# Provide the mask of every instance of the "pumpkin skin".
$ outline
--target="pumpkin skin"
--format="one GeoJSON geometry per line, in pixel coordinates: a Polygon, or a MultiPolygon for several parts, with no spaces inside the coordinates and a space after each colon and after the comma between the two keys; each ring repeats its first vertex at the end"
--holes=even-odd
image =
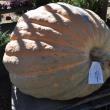
{"type": "MultiPolygon", "coordinates": [[[[90,57],[90,53],[93,48],[101,48],[107,56],[110,52],[110,38],[109,36],[110,32],[103,20],[93,12],[89,10],[85,10],[65,3],[51,3],[44,6],[42,6],[34,10],[29,11],[22,16],[19,20],[15,28],[10,37],[11,41],[6,45],[5,53],[3,58],[3,62],[5,66],[9,72],[12,83],[24,93],[31,95],[38,98],[48,98],[60,100],[66,100],[78,97],[86,96],[90,94],[99,89],[103,85],[88,85],[88,73],[91,61],[90,57]]],[[[104,80],[106,81],[109,76],[109,68],[105,66],[103,72],[104,70],[104,80]]]]}

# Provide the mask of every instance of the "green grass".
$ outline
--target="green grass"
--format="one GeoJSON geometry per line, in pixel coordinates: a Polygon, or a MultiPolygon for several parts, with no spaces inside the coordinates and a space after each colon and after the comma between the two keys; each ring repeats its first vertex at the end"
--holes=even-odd
{"type": "Polygon", "coordinates": [[[10,40],[9,35],[7,30],[6,32],[2,33],[4,32],[0,32],[0,47],[7,44],[10,40]]]}
{"type": "Polygon", "coordinates": [[[10,41],[10,40],[9,36],[8,31],[6,32],[2,33],[4,32],[0,32],[0,64],[1,64],[3,57],[3,56],[5,49],[6,44],[10,41]]]}

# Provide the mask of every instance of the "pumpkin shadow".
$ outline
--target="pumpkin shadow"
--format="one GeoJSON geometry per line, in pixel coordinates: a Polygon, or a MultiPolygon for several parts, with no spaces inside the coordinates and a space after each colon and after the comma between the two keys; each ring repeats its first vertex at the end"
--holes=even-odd
{"type": "MultiPolygon", "coordinates": [[[[26,14],[25,14],[22,16],[24,21],[27,23],[28,27],[31,27],[30,28],[29,30],[29,28],[27,30],[29,33],[30,31],[31,28],[31,32],[33,36],[34,35],[37,33],[33,30],[35,30],[31,23],[27,21],[28,18],[26,14]]],[[[17,36],[16,35],[17,39],[19,45],[20,43],[20,45],[25,47],[25,45],[23,41],[22,40],[23,38],[22,38],[20,33],[18,27],[15,27],[14,32],[17,32],[15,33],[17,36]],[[19,36],[20,36],[20,37],[19,38],[19,36]]],[[[40,41],[37,40],[36,42],[39,49],[41,49],[42,48],[43,50],[43,46],[41,45],[40,41]]],[[[13,37],[13,36],[12,35],[12,37],[13,37]]],[[[26,38],[24,38],[24,39],[25,39],[26,38]]]]}

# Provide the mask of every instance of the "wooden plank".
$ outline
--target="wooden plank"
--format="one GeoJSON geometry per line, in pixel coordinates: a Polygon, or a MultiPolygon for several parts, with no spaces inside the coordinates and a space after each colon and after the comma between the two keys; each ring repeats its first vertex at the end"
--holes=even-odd
{"type": "Polygon", "coordinates": [[[84,98],[79,99],[77,102],[72,101],[71,100],[70,105],[66,105],[65,107],[65,104],[62,108],[61,106],[61,110],[94,110],[104,107],[108,107],[106,106],[110,105],[110,88],[106,88],[108,89],[104,89],[100,91],[100,89],[97,93],[96,95],[96,93],[91,95],[84,98]]]}

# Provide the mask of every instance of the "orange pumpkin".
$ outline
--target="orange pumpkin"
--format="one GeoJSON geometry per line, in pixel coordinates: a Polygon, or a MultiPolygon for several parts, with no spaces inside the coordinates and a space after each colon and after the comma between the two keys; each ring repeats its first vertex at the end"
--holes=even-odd
{"type": "MultiPolygon", "coordinates": [[[[102,86],[98,85],[93,86],[88,84],[88,76],[89,68],[92,58],[93,57],[101,60],[105,58],[107,59],[110,53],[110,32],[108,28],[102,19],[93,12],[89,10],[85,10],[65,3],[51,3],[44,6],[42,6],[34,10],[29,11],[22,16],[19,20],[14,30],[11,35],[11,41],[7,44],[4,55],[3,60],[4,64],[9,72],[12,83],[24,93],[29,94],[35,97],[42,98],[49,98],[53,99],[64,100],[71,99],[77,97],[82,97],[90,94],[102,86]],[[99,52],[100,49],[100,54],[99,52]]],[[[104,66],[104,78],[105,82],[110,75],[109,67],[104,66]]]]}

